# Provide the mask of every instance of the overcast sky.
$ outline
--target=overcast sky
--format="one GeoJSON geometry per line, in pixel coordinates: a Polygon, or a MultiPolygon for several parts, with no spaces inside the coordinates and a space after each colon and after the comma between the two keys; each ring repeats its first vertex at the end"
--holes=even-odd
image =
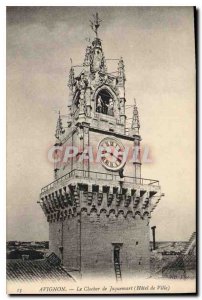
{"type": "Polygon", "coordinates": [[[100,37],[103,42],[103,48],[106,58],[118,58],[123,55],[126,73],[126,90],[127,104],[132,104],[134,96],[136,98],[140,116],[142,143],[150,147],[154,163],[142,165],[142,177],[158,179],[165,194],[153,214],[151,224],[157,226],[157,240],[187,240],[195,229],[195,68],[194,45],[194,25],[192,8],[174,7],[143,7],[116,8],[110,7],[83,8],[59,7],[9,7],[7,11],[7,240],[48,240],[48,224],[38,203],[40,188],[53,180],[53,166],[47,161],[47,150],[55,141],[54,136],[57,117],[56,110],[60,109],[65,115],[68,96],[67,83],[71,57],[75,65],[83,62],[88,37],[93,38],[93,33],[88,25],[91,15],[97,11],[103,21],[100,30],[100,37]]]}

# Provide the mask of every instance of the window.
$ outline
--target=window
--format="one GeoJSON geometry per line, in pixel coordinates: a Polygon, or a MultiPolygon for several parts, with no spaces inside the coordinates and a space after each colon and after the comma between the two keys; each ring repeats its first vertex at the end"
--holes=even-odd
{"type": "Polygon", "coordinates": [[[108,91],[107,89],[103,89],[98,93],[96,101],[96,112],[112,116],[114,116],[114,101],[112,96],[108,91]]]}

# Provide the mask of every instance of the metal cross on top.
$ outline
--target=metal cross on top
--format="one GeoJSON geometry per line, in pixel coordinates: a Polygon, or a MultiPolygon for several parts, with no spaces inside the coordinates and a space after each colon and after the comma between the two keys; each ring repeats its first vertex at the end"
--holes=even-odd
{"type": "Polygon", "coordinates": [[[97,38],[98,36],[98,29],[102,20],[100,19],[99,18],[97,11],[95,16],[94,14],[93,17],[94,18],[92,22],[92,20],[90,20],[90,25],[93,31],[95,32],[97,38]]]}

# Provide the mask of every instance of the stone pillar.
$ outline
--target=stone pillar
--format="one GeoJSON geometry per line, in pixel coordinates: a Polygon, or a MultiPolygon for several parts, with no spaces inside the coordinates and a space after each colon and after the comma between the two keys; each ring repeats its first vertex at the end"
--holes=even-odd
{"type": "Polygon", "coordinates": [[[85,95],[84,97],[85,93],[84,89],[82,89],[80,94],[80,98],[79,113],[79,121],[81,122],[85,121],[85,95]]]}
{"type": "Polygon", "coordinates": [[[136,179],[136,183],[141,183],[141,169],[140,152],[140,136],[136,136],[134,139],[134,151],[133,156],[134,172],[134,176],[136,179]]]}
{"type": "MultiPolygon", "coordinates": [[[[88,150],[89,144],[89,124],[87,123],[83,123],[83,128],[84,132],[83,139],[83,150],[84,152],[87,148],[88,150]]],[[[88,171],[86,172],[85,171],[85,176],[89,175],[87,173],[89,171],[90,171],[90,164],[89,159],[84,161],[83,159],[83,170],[86,171],[88,171]]]]}
{"type": "Polygon", "coordinates": [[[86,110],[87,117],[91,117],[91,112],[92,108],[91,103],[91,88],[89,87],[87,87],[85,93],[86,110]]]}

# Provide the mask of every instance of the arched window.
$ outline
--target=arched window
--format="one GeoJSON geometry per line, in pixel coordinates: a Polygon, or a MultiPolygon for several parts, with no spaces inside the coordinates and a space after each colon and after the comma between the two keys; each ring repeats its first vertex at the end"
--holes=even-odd
{"type": "Polygon", "coordinates": [[[100,90],[97,96],[96,101],[96,112],[112,116],[114,116],[114,101],[112,96],[107,89],[104,89],[100,90]]]}

